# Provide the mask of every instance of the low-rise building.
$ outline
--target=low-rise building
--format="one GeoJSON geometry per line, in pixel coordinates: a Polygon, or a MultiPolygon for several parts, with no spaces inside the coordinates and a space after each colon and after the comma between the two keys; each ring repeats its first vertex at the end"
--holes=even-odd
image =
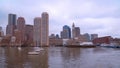
{"type": "Polygon", "coordinates": [[[112,42],[113,38],[110,36],[107,36],[103,37],[96,38],[91,42],[94,42],[92,43],[96,45],[105,44],[110,44],[112,42]]]}
{"type": "Polygon", "coordinates": [[[49,45],[52,46],[62,46],[63,44],[63,40],[62,39],[54,38],[49,38],[49,45]]]}
{"type": "Polygon", "coordinates": [[[7,35],[6,36],[0,37],[1,38],[0,41],[0,46],[10,46],[10,44],[11,36],[7,35]]]}

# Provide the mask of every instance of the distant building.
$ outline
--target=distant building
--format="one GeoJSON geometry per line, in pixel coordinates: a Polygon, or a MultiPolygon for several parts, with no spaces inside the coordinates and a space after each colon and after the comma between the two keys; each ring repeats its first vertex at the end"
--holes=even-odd
{"type": "Polygon", "coordinates": [[[75,38],[75,24],[73,22],[72,29],[72,38],[75,38]]]}
{"type": "Polygon", "coordinates": [[[88,42],[88,40],[86,36],[82,35],[81,34],[78,38],[78,39],[80,43],[87,42],[88,42]]]}
{"type": "Polygon", "coordinates": [[[64,27],[63,25],[63,31],[61,31],[61,38],[64,39],[70,39],[71,37],[71,30],[69,26],[65,25],[64,27]]]}
{"type": "Polygon", "coordinates": [[[43,12],[41,16],[42,16],[41,19],[42,17],[41,21],[42,20],[41,25],[40,29],[41,27],[41,40],[42,38],[41,43],[43,46],[49,46],[49,16],[47,12],[43,12]]]}
{"type": "Polygon", "coordinates": [[[56,34],[56,38],[59,39],[60,38],[58,34],[56,34]]]}
{"type": "Polygon", "coordinates": [[[120,45],[120,38],[114,38],[112,42],[113,43],[118,43],[116,44],[120,45]]]}
{"type": "Polygon", "coordinates": [[[102,44],[110,44],[112,41],[114,39],[110,36],[107,36],[103,37],[95,38],[92,42],[97,45],[102,44]]]}
{"type": "Polygon", "coordinates": [[[21,38],[21,31],[17,29],[15,30],[14,31],[14,36],[11,37],[11,46],[21,46],[22,45],[21,41],[22,43],[21,38]]]}
{"type": "Polygon", "coordinates": [[[9,14],[8,17],[8,24],[6,30],[6,34],[8,34],[12,36],[14,35],[14,31],[16,28],[16,15],[14,14],[9,14]]]}
{"type": "Polygon", "coordinates": [[[87,33],[83,34],[83,35],[86,39],[87,41],[85,42],[89,42],[90,40],[90,35],[87,33]]]}
{"type": "Polygon", "coordinates": [[[4,35],[4,30],[3,32],[2,27],[0,27],[0,37],[3,37],[4,35]]]}
{"type": "Polygon", "coordinates": [[[20,33],[20,38],[21,44],[24,44],[25,40],[25,19],[22,17],[18,17],[17,22],[17,28],[20,33]]]}
{"type": "Polygon", "coordinates": [[[58,34],[54,35],[56,34],[51,34],[49,37],[49,39],[60,39],[59,35],[58,34]]]}
{"type": "Polygon", "coordinates": [[[1,38],[0,46],[10,46],[11,36],[9,35],[7,35],[1,38]]]}
{"type": "Polygon", "coordinates": [[[80,33],[80,28],[79,27],[75,27],[74,23],[73,22],[72,29],[72,38],[74,38],[79,37],[80,33]]]}
{"type": "Polygon", "coordinates": [[[91,41],[95,39],[96,38],[98,38],[98,34],[91,34],[91,41]]]}
{"type": "Polygon", "coordinates": [[[3,36],[2,32],[3,34],[2,27],[0,27],[0,46],[1,46],[3,38],[4,34],[3,36]]]}
{"type": "Polygon", "coordinates": [[[25,42],[26,40],[25,44],[31,46],[33,46],[33,25],[26,25],[25,28],[25,42]]]}
{"type": "Polygon", "coordinates": [[[0,27],[0,31],[2,31],[2,27],[0,27]]]}
{"type": "Polygon", "coordinates": [[[41,34],[42,30],[41,32],[41,18],[40,17],[36,17],[34,20],[34,28],[33,26],[34,30],[33,36],[34,34],[33,38],[34,36],[34,46],[41,46],[41,40],[42,42],[41,34]]]}
{"type": "Polygon", "coordinates": [[[63,44],[63,39],[54,38],[50,38],[49,41],[49,45],[54,46],[62,46],[63,44]]]}
{"type": "Polygon", "coordinates": [[[66,37],[64,37],[65,35],[65,31],[61,31],[60,34],[62,39],[66,37]]]}
{"type": "Polygon", "coordinates": [[[49,39],[55,39],[56,38],[55,34],[51,34],[49,37],[49,39]]]}
{"type": "Polygon", "coordinates": [[[63,40],[64,39],[59,38],[59,35],[58,34],[54,35],[56,34],[51,34],[49,37],[49,45],[52,46],[62,46],[63,40]]]}

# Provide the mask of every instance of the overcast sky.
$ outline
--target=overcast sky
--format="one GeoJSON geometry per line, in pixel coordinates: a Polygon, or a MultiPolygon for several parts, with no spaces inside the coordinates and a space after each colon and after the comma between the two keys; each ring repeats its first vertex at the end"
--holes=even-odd
{"type": "Polygon", "coordinates": [[[110,35],[114,37],[120,37],[120,24],[119,26],[120,20],[120,0],[0,0],[0,26],[2,26],[5,30],[5,28],[8,23],[8,15],[9,13],[13,13],[17,15],[17,17],[21,16],[25,18],[26,22],[26,24],[33,24],[33,19],[36,17],[40,17],[42,12],[47,12],[49,13],[50,21],[49,20],[50,28],[50,34],[52,33],[59,34],[62,29],[63,25],[67,25],[71,27],[73,22],[75,23],[75,26],[80,27],[81,31],[82,34],[86,33],[93,34],[91,33],[96,33],[100,35],[98,36],[105,36],[110,35]]]}

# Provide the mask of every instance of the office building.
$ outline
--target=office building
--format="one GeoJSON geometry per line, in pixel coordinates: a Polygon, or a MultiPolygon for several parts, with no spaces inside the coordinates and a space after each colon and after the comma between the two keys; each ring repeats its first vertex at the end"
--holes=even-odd
{"type": "Polygon", "coordinates": [[[86,42],[90,42],[90,35],[87,33],[86,33],[82,35],[86,38],[86,42]]]}
{"type": "Polygon", "coordinates": [[[55,39],[56,38],[55,34],[51,34],[49,37],[49,39],[55,39]]]}
{"type": "Polygon", "coordinates": [[[3,37],[4,35],[4,30],[3,32],[2,27],[0,27],[0,37],[3,37]]]}
{"type": "Polygon", "coordinates": [[[25,25],[25,44],[29,46],[33,46],[33,25],[25,25]]]}
{"type": "Polygon", "coordinates": [[[56,38],[59,39],[60,38],[58,34],[56,34],[56,38]]]}
{"type": "Polygon", "coordinates": [[[8,17],[8,24],[6,30],[6,34],[8,34],[12,36],[14,35],[14,31],[16,28],[16,15],[14,14],[9,14],[8,17]]]}
{"type": "Polygon", "coordinates": [[[41,39],[42,41],[41,36],[41,18],[40,17],[36,17],[34,20],[34,27],[33,25],[34,34],[33,32],[34,37],[33,35],[34,39],[34,46],[41,46],[41,39]]]}
{"type": "Polygon", "coordinates": [[[41,45],[46,46],[50,45],[49,44],[49,16],[47,12],[43,12],[41,16],[42,20],[41,18],[42,23],[41,21],[41,28],[40,26],[41,30],[41,37],[42,41],[41,39],[41,45]]]}
{"type": "Polygon", "coordinates": [[[23,44],[21,40],[21,31],[17,29],[15,30],[14,31],[14,36],[12,36],[11,41],[11,42],[13,45],[11,46],[22,46],[23,44]],[[13,40],[13,41],[12,42],[12,40],[13,40]]]}
{"type": "Polygon", "coordinates": [[[72,38],[78,38],[80,35],[80,28],[79,27],[75,27],[75,24],[73,22],[72,29],[72,38]]]}
{"type": "Polygon", "coordinates": [[[25,19],[22,17],[18,17],[17,22],[17,29],[20,33],[20,40],[21,44],[24,44],[25,38],[25,19]]]}
{"type": "Polygon", "coordinates": [[[98,38],[98,34],[91,34],[91,41],[95,39],[96,38],[98,38]]]}
{"type": "Polygon", "coordinates": [[[0,25],[0,31],[2,31],[2,27],[0,25]]]}
{"type": "Polygon", "coordinates": [[[70,39],[71,37],[71,30],[69,26],[65,25],[63,27],[63,31],[61,31],[61,38],[64,39],[70,39]]]}

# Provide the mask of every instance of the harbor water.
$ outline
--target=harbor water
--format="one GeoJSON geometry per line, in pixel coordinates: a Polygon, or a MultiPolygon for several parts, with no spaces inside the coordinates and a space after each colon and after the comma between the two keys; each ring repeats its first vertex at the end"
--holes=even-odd
{"type": "Polygon", "coordinates": [[[59,47],[46,47],[42,48],[45,50],[40,51],[38,55],[29,55],[28,52],[30,52],[34,50],[34,48],[32,47],[22,47],[21,49],[17,47],[0,47],[0,68],[120,68],[120,49],[99,47],[93,48],[75,48],[59,47]]]}

